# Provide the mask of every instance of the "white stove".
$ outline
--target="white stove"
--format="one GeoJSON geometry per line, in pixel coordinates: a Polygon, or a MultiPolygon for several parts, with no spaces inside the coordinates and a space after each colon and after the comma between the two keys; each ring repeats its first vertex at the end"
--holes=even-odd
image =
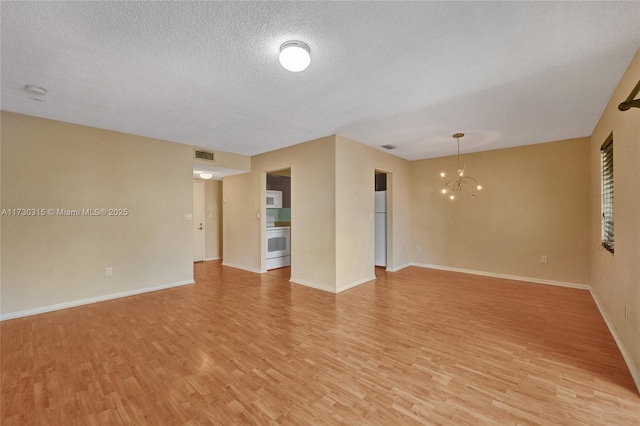
{"type": "Polygon", "coordinates": [[[267,227],[266,232],[266,269],[268,270],[282,267],[290,265],[290,226],[280,227],[273,227],[267,227]]]}

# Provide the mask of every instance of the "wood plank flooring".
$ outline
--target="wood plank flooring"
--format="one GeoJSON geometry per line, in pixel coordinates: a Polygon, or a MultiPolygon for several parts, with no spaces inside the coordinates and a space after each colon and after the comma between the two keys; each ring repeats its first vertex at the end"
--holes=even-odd
{"type": "Polygon", "coordinates": [[[640,398],[624,362],[588,291],[519,282],[411,267],[395,273],[377,272],[377,280],[336,295],[288,283],[288,268],[259,275],[221,266],[218,261],[195,264],[196,284],[76,308],[1,322],[1,425],[76,425],[121,424],[151,425],[250,424],[313,425],[332,424],[385,425],[416,424],[439,425],[481,424],[488,425],[640,425],[640,398]]]}

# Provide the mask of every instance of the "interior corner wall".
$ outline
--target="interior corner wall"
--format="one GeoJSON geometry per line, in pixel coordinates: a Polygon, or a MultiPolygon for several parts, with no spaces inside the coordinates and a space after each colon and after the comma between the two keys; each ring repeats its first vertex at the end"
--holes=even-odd
{"type": "Polygon", "coordinates": [[[222,258],[222,181],[212,180],[205,180],[205,260],[216,260],[222,258]]]}
{"type": "Polygon", "coordinates": [[[387,268],[392,270],[396,267],[408,264],[410,260],[411,232],[410,203],[409,161],[397,157],[343,137],[336,136],[336,283],[338,291],[370,279],[375,279],[374,250],[375,243],[374,220],[374,174],[377,169],[390,174],[387,190],[388,200],[388,244],[391,248],[387,262],[387,268]]]}
{"type": "Polygon", "coordinates": [[[116,294],[193,281],[192,235],[191,222],[185,221],[185,213],[192,212],[192,149],[185,145],[2,111],[1,116],[1,170],[2,178],[1,209],[46,209],[77,211],[78,215],[69,216],[59,213],[31,216],[2,215],[1,311],[3,315],[116,294]],[[126,216],[90,216],[82,213],[82,209],[111,209],[129,209],[126,216]],[[107,277],[104,270],[111,267],[114,275],[107,277]]]}
{"type": "Polygon", "coordinates": [[[266,222],[264,213],[266,208],[266,202],[263,191],[266,184],[266,174],[258,172],[248,172],[223,178],[223,254],[223,265],[234,267],[257,273],[265,272],[264,238],[266,222]]]}
{"type": "MultiPolygon", "coordinates": [[[[291,168],[291,281],[297,283],[332,292],[336,292],[336,278],[335,191],[336,186],[335,171],[335,136],[329,136],[252,157],[252,171],[261,173],[291,168]]],[[[235,220],[227,215],[225,210],[224,223],[235,220]]],[[[227,243],[225,235],[225,262],[227,254],[227,243]]],[[[266,188],[266,183],[262,188],[262,196],[266,188]]],[[[225,180],[225,195],[227,189],[225,180]]]]}
{"type": "Polygon", "coordinates": [[[640,79],[640,50],[638,50],[606,107],[592,135],[590,143],[591,194],[590,215],[591,219],[590,236],[591,283],[595,293],[603,306],[635,364],[636,376],[640,371],[640,112],[640,108],[632,108],[626,111],[618,111],[618,105],[626,99],[640,79]],[[613,133],[614,149],[614,215],[615,253],[611,254],[601,246],[601,180],[600,147],[611,133],[613,133]],[[629,319],[625,318],[625,304],[629,312],[629,319]]]}
{"type": "Polygon", "coordinates": [[[589,249],[590,199],[589,138],[581,138],[463,155],[460,163],[467,164],[467,173],[480,181],[484,188],[474,198],[462,191],[453,202],[439,191],[444,187],[440,172],[456,173],[456,156],[411,162],[413,225],[413,245],[422,248],[414,251],[414,262],[423,264],[585,285],[590,283],[589,249]],[[542,256],[547,256],[549,263],[541,263],[542,256]]]}

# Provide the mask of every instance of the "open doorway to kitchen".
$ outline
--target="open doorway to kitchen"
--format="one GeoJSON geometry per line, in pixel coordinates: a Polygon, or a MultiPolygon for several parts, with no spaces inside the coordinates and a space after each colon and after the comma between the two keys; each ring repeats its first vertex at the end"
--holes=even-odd
{"type": "Polygon", "coordinates": [[[387,173],[376,170],[374,172],[374,230],[375,244],[374,251],[374,263],[376,267],[376,274],[385,270],[387,266],[387,247],[388,243],[387,220],[387,190],[388,178],[387,173]]]}
{"type": "Polygon", "coordinates": [[[292,223],[291,218],[292,214],[291,177],[291,168],[266,173],[266,233],[265,244],[266,268],[269,274],[288,279],[291,275],[291,260],[293,256],[291,243],[292,223]]]}

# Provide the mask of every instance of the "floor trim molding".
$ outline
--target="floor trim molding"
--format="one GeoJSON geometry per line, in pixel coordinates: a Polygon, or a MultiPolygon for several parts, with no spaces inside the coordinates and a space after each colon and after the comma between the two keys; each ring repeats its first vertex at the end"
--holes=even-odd
{"type": "Polygon", "coordinates": [[[65,309],[100,302],[126,297],[155,291],[162,290],[185,285],[193,284],[196,282],[192,279],[188,280],[155,286],[146,287],[127,291],[88,298],[71,301],[35,308],[3,314],[0,314],[0,321],[8,320],[28,316],[65,309]]]}
{"type": "Polygon", "coordinates": [[[412,266],[449,271],[485,276],[520,281],[557,286],[573,288],[585,290],[590,290],[590,286],[586,284],[574,283],[528,277],[496,273],[452,267],[420,263],[412,263],[412,266]]]}
{"type": "Polygon", "coordinates": [[[374,275],[365,279],[359,280],[343,286],[337,288],[336,293],[340,293],[368,282],[370,282],[376,280],[376,276],[374,275]]]}
{"type": "Polygon", "coordinates": [[[625,361],[637,388],[639,395],[640,393],[640,370],[637,366],[614,325],[599,298],[591,286],[589,290],[592,297],[595,302],[598,309],[617,345],[625,361]]]}
{"type": "Polygon", "coordinates": [[[405,263],[395,267],[389,268],[386,269],[387,272],[396,272],[407,267],[411,266],[413,264],[410,262],[406,262],[408,263],[405,263]]]}
{"type": "Polygon", "coordinates": [[[292,283],[320,290],[336,294],[336,289],[329,286],[324,285],[313,282],[292,277],[289,280],[290,283],[292,283]]]}
{"type": "Polygon", "coordinates": [[[204,261],[212,261],[218,260],[222,259],[219,257],[213,257],[211,258],[205,258],[204,261]]]}
{"type": "Polygon", "coordinates": [[[243,270],[246,271],[259,274],[262,274],[267,272],[267,270],[262,270],[244,266],[239,265],[226,262],[222,261],[222,266],[225,266],[243,270]]]}

